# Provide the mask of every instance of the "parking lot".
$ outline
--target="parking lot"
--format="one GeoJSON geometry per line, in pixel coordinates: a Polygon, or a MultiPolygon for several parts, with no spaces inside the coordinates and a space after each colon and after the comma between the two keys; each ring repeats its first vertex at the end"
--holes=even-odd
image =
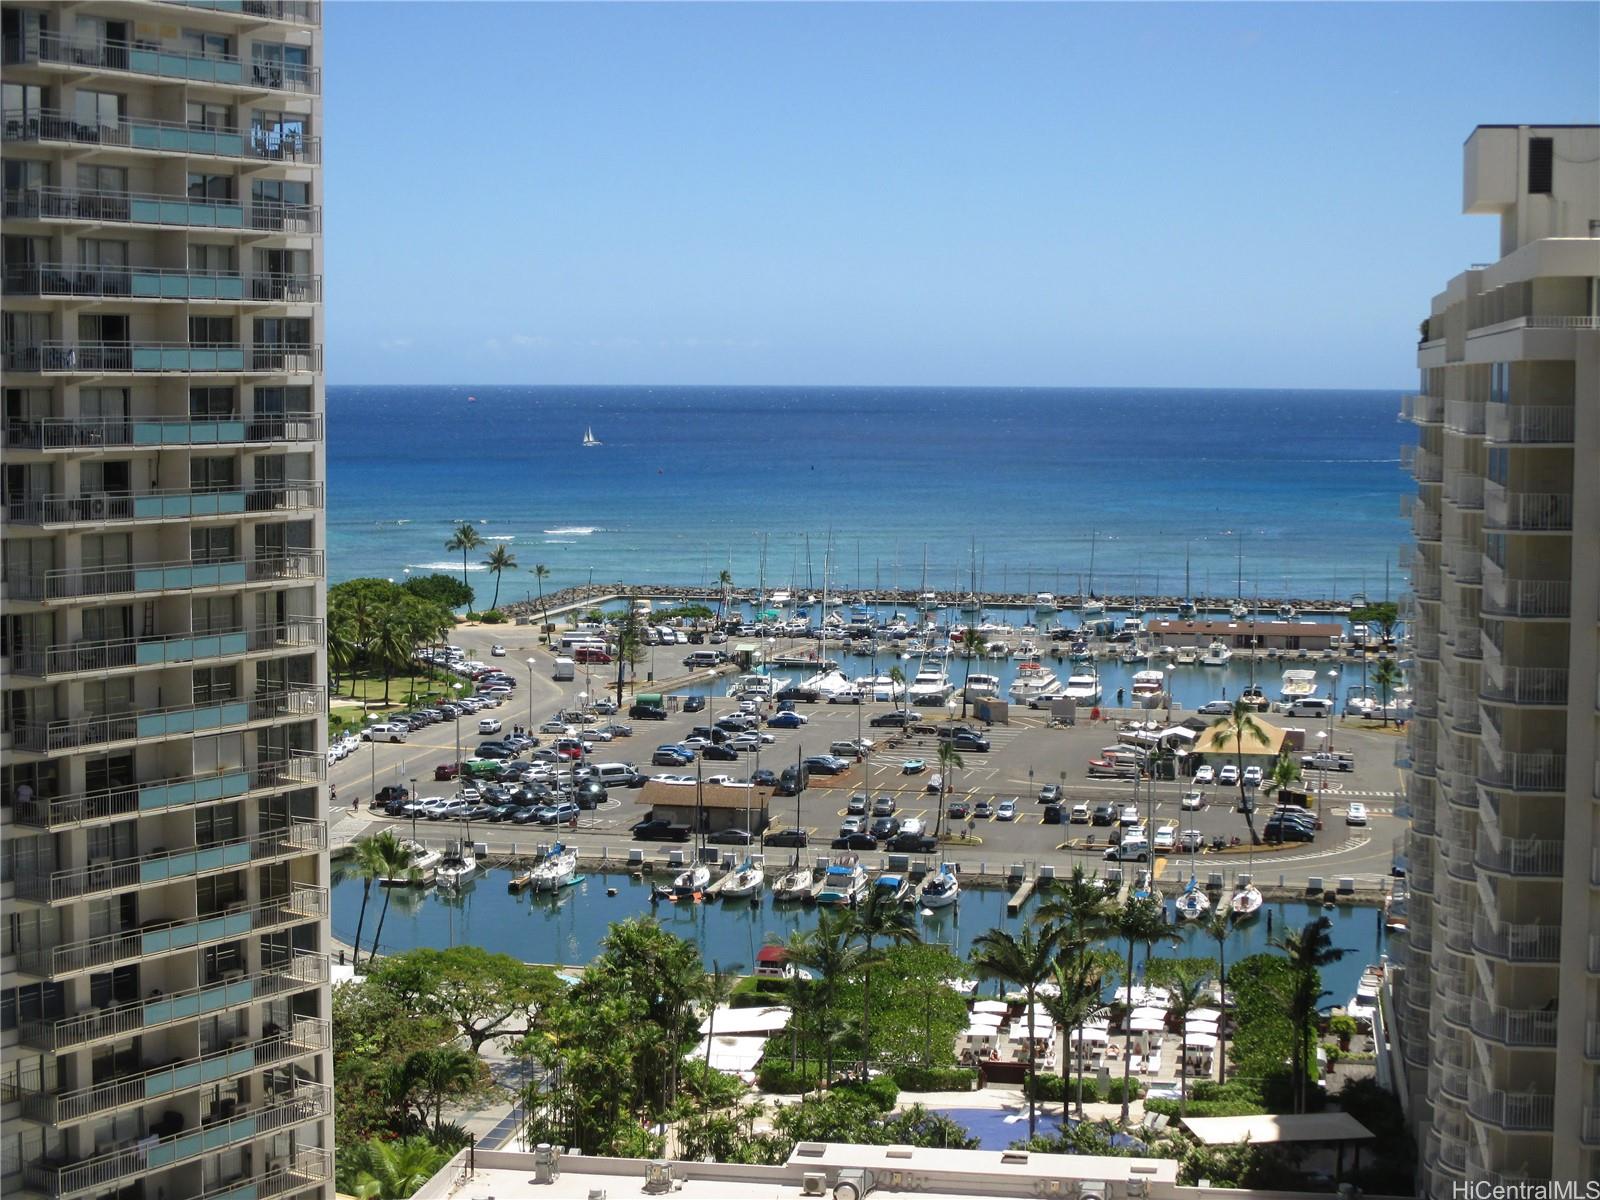
{"type": "MultiPolygon", "coordinates": [[[[1248,860],[1261,880],[1280,873],[1289,882],[1345,875],[1372,880],[1389,876],[1393,841],[1405,823],[1392,815],[1396,802],[1395,733],[1335,723],[1331,731],[1338,749],[1355,754],[1352,772],[1307,771],[1303,783],[1316,794],[1324,827],[1313,842],[1251,853],[1245,816],[1237,811],[1238,789],[1170,780],[1093,780],[1086,777],[1087,762],[1117,740],[1117,726],[1110,721],[1051,728],[1045,712],[1013,709],[1010,723],[981,729],[992,745],[988,752],[966,751],[952,777],[952,798],[991,803],[1014,797],[1017,816],[1012,822],[983,817],[946,823],[945,832],[964,836],[946,847],[947,856],[1000,869],[1013,862],[1100,867],[1109,831],[1105,826],[1045,823],[1039,788],[1055,784],[1065,805],[1135,804],[1154,829],[1175,820],[1179,830],[1199,830],[1208,848],[1197,857],[1197,870],[1243,870],[1248,860]],[[1346,807],[1353,798],[1367,805],[1366,826],[1346,826],[1346,807]],[[1200,790],[1205,802],[1197,812],[1180,808],[1182,794],[1200,790]],[[1217,854],[1208,849],[1217,837],[1242,846],[1217,854]]],[[[617,719],[633,725],[633,736],[596,746],[593,761],[631,761],[647,774],[727,774],[743,778],[761,767],[776,772],[808,756],[825,754],[834,742],[865,737],[876,742],[846,787],[821,778],[798,797],[772,799],[771,830],[803,828],[811,849],[823,852],[839,834],[853,792],[895,798],[898,819],[917,818],[931,832],[938,819],[938,798],[927,787],[938,768],[938,737],[870,727],[872,716],[891,710],[890,704],[797,706],[808,722],[798,730],[772,730],[774,741],[731,762],[706,762],[685,767],[649,766],[656,745],[684,740],[695,726],[709,725],[738,706],[724,695],[709,695],[707,709],[656,721],[617,719]],[[905,774],[907,759],[924,760],[920,774],[905,774]]],[[[610,672],[600,669],[560,684],[551,679],[552,655],[536,645],[532,628],[461,629],[454,640],[473,657],[500,663],[519,680],[515,695],[491,713],[505,723],[537,726],[588,689],[600,696],[610,672]],[[488,647],[497,640],[507,648],[504,659],[490,659],[488,647]]],[[[416,731],[406,743],[365,745],[330,771],[342,800],[416,778],[421,795],[449,795],[453,785],[433,782],[434,766],[454,760],[456,725],[448,721],[416,731]]],[[[625,856],[631,826],[647,814],[636,790],[612,787],[607,803],[581,815],[577,829],[560,832],[581,847],[625,856]]],[[[474,823],[471,836],[494,847],[533,844],[540,827],[474,823]]],[[[1157,856],[1157,877],[1187,877],[1190,854],[1176,853],[1157,856]]],[[[461,718],[460,741],[463,758],[478,745],[477,718],[461,718]]],[[[424,823],[420,831],[435,838],[448,836],[441,825],[424,823]]],[[[1254,818],[1259,831],[1272,805],[1264,799],[1254,818]]],[[[656,652],[661,675],[667,675],[665,646],[656,652]]],[[[726,678],[698,691],[722,692],[726,678]]]]}

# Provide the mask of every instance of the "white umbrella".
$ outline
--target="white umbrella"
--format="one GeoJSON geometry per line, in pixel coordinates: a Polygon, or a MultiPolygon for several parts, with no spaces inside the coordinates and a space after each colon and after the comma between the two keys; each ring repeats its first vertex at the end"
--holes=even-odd
{"type": "Polygon", "coordinates": [[[1191,1032],[1187,1036],[1187,1041],[1190,1048],[1211,1048],[1217,1044],[1217,1037],[1211,1033],[1191,1032]]]}
{"type": "Polygon", "coordinates": [[[1207,1008],[1199,1008],[1191,1011],[1188,1015],[1189,1021],[1207,1021],[1214,1022],[1219,1021],[1222,1015],[1219,1009],[1207,1008]]]}
{"type": "Polygon", "coordinates": [[[1009,1011],[1009,1007],[1006,1003],[995,1000],[978,1000],[972,1006],[972,1013],[996,1013],[1003,1014],[1009,1011]]]}
{"type": "Polygon", "coordinates": [[[1151,1033],[1164,1031],[1165,1027],[1164,1020],[1158,1017],[1154,1018],[1144,1018],[1134,1017],[1129,1024],[1133,1033],[1151,1033]]]}

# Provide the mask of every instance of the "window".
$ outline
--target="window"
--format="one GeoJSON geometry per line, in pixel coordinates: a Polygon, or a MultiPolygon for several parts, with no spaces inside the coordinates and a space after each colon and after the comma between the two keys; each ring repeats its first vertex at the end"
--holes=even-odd
{"type": "Polygon", "coordinates": [[[86,609],[82,616],[83,639],[90,642],[121,641],[131,638],[133,634],[133,616],[131,606],[123,605],[96,609],[86,609]]]}
{"type": "Polygon", "coordinates": [[[310,185],[303,181],[281,180],[253,180],[251,188],[251,194],[253,202],[304,206],[310,202],[310,185]]]}
{"type": "Polygon", "coordinates": [[[80,314],[78,318],[78,335],[80,343],[112,343],[125,346],[130,340],[130,318],[124,314],[80,314]]]}
{"type": "Polygon", "coordinates": [[[189,101],[186,106],[186,117],[188,126],[193,129],[222,130],[231,130],[233,126],[232,111],[230,106],[200,101],[189,101]]]}
{"type": "Polygon", "coordinates": [[[253,340],[256,346],[303,346],[311,343],[311,321],[307,318],[257,318],[254,322],[253,340]]]}
{"type": "Polygon", "coordinates": [[[93,419],[126,419],[130,412],[130,390],[125,388],[99,387],[95,388],[85,387],[80,390],[80,416],[93,419]]]}
{"type": "Polygon", "coordinates": [[[1506,362],[1495,362],[1490,365],[1490,391],[1489,400],[1494,403],[1504,404],[1510,401],[1510,364],[1506,362]]]}
{"type": "Polygon", "coordinates": [[[237,601],[235,597],[222,596],[196,598],[192,601],[191,618],[191,629],[196,634],[237,629],[237,601]]]}
{"type": "Polygon", "coordinates": [[[1502,486],[1508,484],[1510,455],[1508,449],[1503,447],[1495,447],[1488,450],[1486,477],[1491,481],[1502,486]]]}
{"type": "Polygon", "coordinates": [[[1553,139],[1546,137],[1534,137],[1529,139],[1528,170],[1528,193],[1533,194],[1551,194],[1553,190],[1553,164],[1554,160],[1553,139]]]}
{"type": "MultiPolygon", "coordinates": [[[[21,202],[22,193],[48,186],[50,181],[49,164],[31,160],[6,160],[3,165],[4,190],[8,201],[14,204],[21,202]]],[[[37,198],[34,198],[34,206],[17,215],[31,215],[37,212],[37,198]]],[[[7,115],[8,122],[11,117],[8,110],[7,115]]]]}
{"type": "Polygon", "coordinates": [[[302,114],[273,110],[252,110],[250,136],[252,149],[255,153],[272,157],[285,156],[292,157],[300,152],[306,132],[306,117],[302,114]]]}
{"type": "Polygon", "coordinates": [[[229,386],[190,387],[189,398],[189,412],[192,419],[204,421],[219,421],[235,417],[237,413],[236,393],[234,388],[229,386]]]}
{"type": "Polygon", "coordinates": [[[132,786],[135,776],[134,757],[130,751],[89,760],[85,765],[85,791],[94,792],[132,786]]]}
{"type": "Polygon", "coordinates": [[[236,667],[194,668],[192,695],[194,704],[203,705],[231,700],[238,694],[236,667]]]}
{"type": "Polygon", "coordinates": [[[236,274],[236,257],[235,248],[230,245],[200,244],[190,244],[189,249],[189,268],[194,271],[203,271],[222,274],[236,274]]]}
{"type": "Polygon", "coordinates": [[[189,316],[189,340],[192,346],[221,347],[232,346],[236,341],[235,331],[233,318],[221,316],[189,316]]]}
{"type": "Polygon", "coordinates": [[[74,119],[79,128],[78,133],[94,132],[98,128],[114,128],[121,125],[125,109],[125,98],[118,93],[78,90],[74,97],[74,119]]]}
{"type": "Polygon", "coordinates": [[[16,1029],[19,1023],[45,1019],[53,1019],[64,1015],[64,984],[40,983],[0,991],[0,1029],[9,1030],[16,1029]]]}
{"type": "Polygon", "coordinates": [[[84,685],[83,698],[84,709],[91,716],[108,716],[126,713],[133,709],[133,683],[132,679],[92,680],[84,685]]]}
{"type": "Polygon", "coordinates": [[[82,238],[78,240],[79,265],[117,270],[125,269],[128,265],[129,243],[125,241],[91,238],[82,238]]]}
{"type": "Polygon", "coordinates": [[[235,180],[231,175],[190,172],[187,177],[186,191],[190,200],[223,201],[232,201],[235,196],[235,180]]]}
{"type": "Polygon", "coordinates": [[[239,468],[237,460],[230,456],[192,458],[190,464],[190,490],[197,492],[208,492],[234,490],[238,488],[239,468]]]}
{"type": "Polygon", "coordinates": [[[190,533],[191,549],[191,561],[198,564],[233,561],[238,559],[236,531],[230,527],[192,528],[190,533]]]}
{"type": "Polygon", "coordinates": [[[258,416],[280,416],[292,413],[308,413],[312,411],[311,387],[303,386],[267,386],[254,389],[254,401],[255,411],[258,416]]]}
{"type": "Polygon", "coordinates": [[[234,802],[196,811],[194,815],[194,833],[196,844],[206,846],[235,839],[242,835],[242,823],[238,809],[238,804],[234,802]]]}
{"type": "Polygon", "coordinates": [[[196,738],[193,743],[193,774],[204,775],[242,766],[244,762],[244,740],[241,734],[226,735],[196,738]]]}
{"type": "Polygon", "coordinates": [[[181,43],[185,52],[193,56],[216,59],[226,59],[232,57],[231,40],[227,35],[203,30],[184,29],[181,36],[181,43]]]}
{"type": "Polygon", "coordinates": [[[6,83],[0,86],[0,101],[2,101],[8,135],[13,127],[20,131],[27,123],[36,127],[42,111],[46,106],[47,95],[45,89],[38,85],[6,83]]]}

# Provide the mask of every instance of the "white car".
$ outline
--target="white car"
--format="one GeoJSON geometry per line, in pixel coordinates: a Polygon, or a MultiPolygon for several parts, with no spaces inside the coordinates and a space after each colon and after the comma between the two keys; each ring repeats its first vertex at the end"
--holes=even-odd
{"type": "Polygon", "coordinates": [[[465,794],[443,800],[426,808],[422,814],[429,820],[446,820],[455,818],[469,806],[469,801],[465,794]]]}
{"type": "Polygon", "coordinates": [[[1069,821],[1074,824],[1089,823],[1091,818],[1090,809],[1088,803],[1074,803],[1070,811],[1069,821]]]}
{"type": "Polygon", "coordinates": [[[716,785],[724,787],[741,788],[749,788],[753,786],[748,779],[736,779],[730,775],[724,774],[718,774],[707,777],[704,782],[709,785],[716,785]]]}
{"type": "Polygon", "coordinates": [[[492,734],[501,732],[502,728],[502,721],[497,718],[483,718],[478,724],[478,730],[479,734],[492,734]]]}
{"type": "Polygon", "coordinates": [[[757,750],[763,742],[760,736],[752,732],[747,732],[733,736],[725,744],[728,748],[737,751],[750,751],[757,750]]]}
{"type": "Polygon", "coordinates": [[[1214,768],[1209,765],[1202,765],[1196,772],[1193,778],[1194,784],[1214,784],[1216,781],[1216,773],[1214,768]]]}
{"type": "Polygon", "coordinates": [[[539,733],[555,734],[571,736],[573,732],[572,728],[565,722],[557,719],[552,719],[542,724],[539,728],[539,733]]]}
{"type": "Polygon", "coordinates": [[[1016,800],[1008,798],[1000,801],[995,814],[997,821],[1011,821],[1016,819],[1016,800]]]}
{"type": "Polygon", "coordinates": [[[695,777],[684,775],[656,775],[651,777],[651,781],[661,784],[677,786],[695,786],[697,782],[695,777]]]}
{"type": "Polygon", "coordinates": [[[1223,765],[1217,775],[1217,783],[1222,786],[1236,786],[1239,781],[1239,773],[1237,768],[1234,764],[1223,765]]]}
{"type": "Polygon", "coordinates": [[[925,828],[924,823],[920,818],[912,817],[904,820],[901,825],[900,832],[903,834],[922,835],[925,828]]]}
{"type": "Polygon", "coordinates": [[[1119,816],[1119,823],[1125,827],[1137,825],[1140,821],[1140,814],[1136,805],[1129,804],[1122,807],[1119,816]]]}
{"type": "Polygon", "coordinates": [[[1365,803],[1353,801],[1348,804],[1346,816],[1346,824],[1352,826],[1365,826],[1368,822],[1368,813],[1365,803]]]}
{"type": "Polygon", "coordinates": [[[1243,778],[1245,786],[1251,788],[1257,787],[1263,782],[1263,770],[1258,766],[1250,766],[1245,769],[1243,778]]]}
{"type": "Polygon", "coordinates": [[[1203,808],[1205,803],[1203,793],[1194,790],[1185,792],[1180,801],[1180,809],[1187,811],[1197,811],[1203,808]]]}
{"type": "Polygon", "coordinates": [[[504,645],[500,644],[493,644],[490,651],[491,657],[506,657],[506,649],[504,645]]]}
{"type": "Polygon", "coordinates": [[[407,738],[406,731],[398,726],[385,723],[379,723],[370,726],[363,730],[361,740],[375,742],[405,742],[407,738]]]}
{"type": "Polygon", "coordinates": [[[1154,850],[1159,851],[1171,851],[1176,847],[1177,831],[1174,827],[1163,827],[1156,830],[1153,842],[1154,850]]]}
{"type": "Polygon", "coordinates": [[[1190,829],[1181,832],[1178,836],[1178,847],[1184,851],[1197,851],[1203,849],[1205,845],[1205,835],[1200,830],[1190,829]]]}

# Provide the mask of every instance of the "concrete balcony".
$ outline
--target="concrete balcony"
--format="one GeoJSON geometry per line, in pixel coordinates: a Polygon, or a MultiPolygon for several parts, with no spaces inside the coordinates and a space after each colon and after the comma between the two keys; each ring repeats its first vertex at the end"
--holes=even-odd
{"type": "Polygon", "coordinates": [[[1480,918],[1475,921],[1472,936],[1472,945],[1480,954],[1509,963],[1552,964],[1559,961],[1561,929],[1559,925],[1523,925],[1509,924],[1496,928],[1486,920],[1480,918]]]}
{"type": "Polygon", "coordinates": [[[1415,480],[1420,483],[1439,483],[1443,477],[1442,461],[1438,455],[1415,446],[1408,445],[1401,448],[1401,468],[1410,472],[1415,480]]]}
{"type": "Polygon", "coordinates": [[[280,1164],[271,1165],[261,1173],[233,1178],[201,1194],[196,1200],[265,1200],[297,1192],[329,1182],[333,1177],[333,1162],[331,1152],[314,1148],[304,1148],[296,1151],[292,1159],[280,1164]]]}
{"type": "Polygon", "coordinates": [[[104,120],[79,120],[74,114],[59,110],[3,111],[4,142],[122,149],[137,153],[175,154],[187,157],[211,157],[239,161],[313,165],[321,162],[321,139],[293,127],[213,127],[141,117],[126,116],[104,120]]]}
{"type": "Polygon", "coordinates": [[[7,601],[73,602],[92,597],[140,596],[234,588],[251,585],[308,582],[324,577],[324,556],[321,550],[303,549],[251,558],[201,562],[184,560],[51,570],[37,576],[8,577],[3,586],[7,601]]]}
{"type": "Polygon", "coordinates": [[[227,1048],[214,1053],[146,1064],[141,1071],[72,1090],[43,1088],[37,1068],[0,1080],[0,1102],[20,1102],[23,1119],[61,1127],[111,1111],[165,1099],[330,1048],[332,1031],[328,1021],[297,1016],[290,1031],[275,1031],[257,1040],[238,1038],[227,1048]]]}
{"type": "Polygon", "coordinates": [[[7,264],[2,278],[5,295],[46,298],[109,299],[133,301],[167,301],[239,303],[313,303],[321,301],[321,275],[243,274],[236,272],[212,272],[160,267],[91,267],[66,264],[7,264]]]}
{"type": "Polygon", "coordinates": [[[1516,446],[1569,445],[1573,441],[1575,425],[1575,409],[1571,406],[1489,404],[1486,409],[1485,436],[1490,443],[1516,446]]]}
{"type": "Polygon", "coordinates": [[[1423,394],[1402,395],[1399,419],[1419,425],[1439,424],[1443,418],[1445,403],[1442,398],[1423,394]]]}
{"type": "Polygon", "coordinates": [[[1412,528],[1414,536],[1418,541],[1427,541],[1436,542],[1440,540],[1442,528],[1442,521],[1439,514],[1419,505],[1412,512],[1412,528]]]}
{"type": "Polygon", "coordinates": [[[3,359],[5,370],[23,374],[86,376],[113,375],[189,375],[248,374],[287,375],[316,373],[322,370],[322,348],[320,344],[245,345],[238,343],[202,344],[149,342],[71,342],[47,340],[36,344],[4,347],[3,359]]]}
{"type": "Polygon", "coordinates": [[[68,643],[38,649],[20,648],[12,652],[12,668],[17,674],[43,678],[57,678],[83,673],[101,674],[112,671],[161,667],[318,646],[322,639],[322,621],[318,618],[298,618],[256,628],[173,634],[161,637],[68,643]]]}
{"type": "Polygon", "coordinates": [[[13,725],[13,745],[15,749],[38,753],[81,750],[85,748],[189,736],[262,722],[294,718],[313,719],[325,711],[324,688],[307,685],[216,702],[44,722],[23,722],[13,725]]]}
{"type": "Polygon", "coordinates": [[[322,483],[296,480],[277,483],[240,484],[220,489],[156,489],[135,494],[62,494],[20,498],[7,502],[6,517],[12,523],[45,527],[90,524],[183,520],[265,513],[318,510],[323,506],[324,489],[322,483]]]}
{"type": "MultiPolygon", "coordinates": [[[[1566,755],[1553,752],[1505,752],[1497,756],[1492,753],[1479,755],[1477,782],[1487,787],[1513,792],[1560,792],[1565,790],[1566,755]]],[[[1486,731],[1484,743],[1486,749],[1491,745],[1486,731]]]]}
{"type": "Polygon", "coordinates": [[[322,5],[320,0],[160,0],[177,8],[189,8],[243,16],[256,20],[267,20],[301,26],[317,27],[321,25],[322,5]]]}
{"type": "Polygon", "coordinates": [[[1482,476],[1462,471],[1452,475],[1444,490],[1445,499],[1461,509],[1474,511],[1483,508],[1484,480],[1482,476]]]}
{"type": "Polygon", "coordinates": [[[113,1185],[125,1185],[139,1177],[196,1159],[221,1149],[242,1145],[270,1133],[332,1114],[331,1090],[324,1085],[303,1084],[267,1096],[261,1103],[230,1116],[200,1125],[197,1129],[157,1139],[153,1144],[144,1139],[70,1163],[42,1158],[23,1166],[23,1186],[59,1200],[88,1191],[101,1191],[113,1185]]]}
{"type": "Polygon", "coordinates": [[[135,928],[66,944],[21,950],[17,954],[18,973],[45,979],[56,979],[173,953],[327,917],[329,908],[326,888],[298,884],[286,897],[215,914],[147,922],[135,928]]]}
{"type": "Polygon", "coordinates": [[[1485,615],[1521,619],[1565,619],[1571,614],[1571,583],[1567,580],[1548,580],[1507,577],[1497,565],[1486,559],[1484,565],[1482,611],[1485,615]]]}
{"type": "Polygon", "coordinates": [[[1474,1084],[1474,1094],[1468,1105],[1468,1114],[1473,1120],[1509,1132],[1533,1132],[1548,1131],[1553,1128],[1554,1096],[1544,1093],[1491,1091],[1474,1084]]]}
{"type": "Polygon", "coordinates": [[[114,448],[151,448],[319,442],[323,437],[323,420],[319,413],[295,413],[201,420],[179,417],[135,416],[120,418],[89,417],[7,421],[3,432],[7,449],[50,451],[78,451],[114,448]]]}
{"type": "Polygon", "coordinates": [[[1463,401],[1453,400],[1446,402],[1444,409],[1444,427],[1451,432],[1462,436],[1473,437],[1481,436],[1485,429],[1485,406],[1483,401],[1463,401]]]}
{"type": "Polygon", "coordinates": [[[1440,570],[1438,566],[1419,561],[1412,567],[1412,584],[1413,590],[1419,599],[1436,601],[1440,599],[1442,587],[1440,570]]]}
{"type": "Polygon", "coordinates": [[[273,202],[194,199],[181,195],[48,187],[6,190],[3,210],[6,220],[103,224],[127,224],[150,227],[178,227],[191,229],[313,235],[321,231],[321,206],[273,202]]]}
{"type": "Polygon", "coordinates": [[[247,837],[174,851],[148,853],[117,862],[101,863],[43,873],[19,867],[14,876],[16,896],[20,900],[51,904],[73,901],[91,896],[153,887],[177,880],[198,877],[283,858],[291,858],[328,849],[327,824],[321,820],[297,819],[287,826],[247,837]]]}
{"type": "Polygon", "coordinates": [[[1459,539],[1452,539],[1445,542],[1442,554],[1443,568],[1450,573],[1458,585],[1475,585],[1482,582],[1482,550],[1477,544],[1459,539]]]}
{"type": "Polygon", "coordinates": [[[326,777],[326,757],[320,753],[294,753],[288,758],[261,762],[252,767],[238,766],[204,774],[144,782],[57,797],[37,797],[15,807],[14,819],[18,825],[53,832],[134,815],[145,815],[314,786],[326,777]]]}
{"type": "Polygon", "coordinates": [[[5,41],[5,64],[63,67],[75,73],[83,69],[257,91],[275,91],[317,96],[321,90],[320,70],[308,65],[279,62],[254,61],[247,63],[232,54],[197,54],[151,42],[72,38],[56,32],[37,32],[25,37],[5,41]]]}
{"type": "Polygon", "coordinates": [[[1437,660],[1439,657],[1440,639],[1438,631],[1434,629],[1424,630],[1420,629],[1415,632],[1413,641],[1414,649],[1419,657],[1437,660]]]}
{"type": "Polygon", "coordinates": [[[1488,530],[1539,532],[1571,532],[1573,525],[1573,499],[1571,493],[1545,493],[1513,492],[1491,482],[1485,486],[1484,528],[1488,530]]]}
{"type": "Polygon", "coordinates": [[[1510,877],[1533,879],[1560,879],[1564,868],[1564,843],[1554,840],[1532,839],[1515,839],[1504,843],[1497,849],[1489,845],[1486,840],[1480,840],[1473,860],[1478,869],[1510,877]]]}
{"type": "Polygon", "coordinates": [[[1471,1004],[1471,1030],[1480,1037],[1506,1046],[1533,1048],[1554,1048],[1557,1042],[1557,1013],[1553,1010],[1505,1010],[1494,1007],[1479,999],[1474,999],[1471,1004]]]}
{"type": "Polygon", "coordinates": [[[207,1014],[252,1004],[264,999],[326,985],[329,978],[329,960],[326,954],[297,952],[284,963],[238,979],[210,981],[198,987],[101,1009],[94,1007],[60,1019],[25,1021],[19,1024],[19,1042],[33,1049],[59,1052],[110,1039],[119,1039],[177,1024],[187,1024],[207,1014]]]}
{"type": "Polygon", "coordinates": [[[1569,686],[1567,668],[1543,668],[1490,666],[1486,663],[1478,693],[1483,700],[1502,705],[1563,706],[1567,703],[1569,686]]]}

